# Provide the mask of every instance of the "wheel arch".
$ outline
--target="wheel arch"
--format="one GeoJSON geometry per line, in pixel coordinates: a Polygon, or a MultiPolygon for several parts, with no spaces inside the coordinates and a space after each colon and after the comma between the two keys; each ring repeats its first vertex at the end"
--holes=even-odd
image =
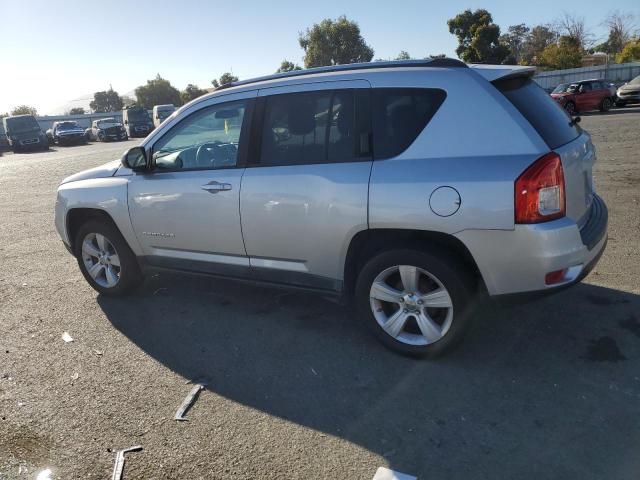
{"type": "Polygon", "coordinates": [[[345,260],[344,273],[344,292],[348,297],[354,293],[358,273],[365,263],[375,255],[391,248],[412,248],[417,250],[428,251],[436,250],[450,254],[465,266],[474,279],[477,290],[486,290],[481,273],[472,255],[463,242],[454,236],[440,232],[408,229],[369,229],[358,232],[351,240],[345,260]]]}
{"type": "Polygon", "coordinates": [[[110,214],[103,210],[95,208],[79,208],[71,208],[66,215],[65,226],[68,240],[72,251],[75,251],[75,238],[80,227],[88,221],[93,220],[108,222],[111,224],[122,233],[113,219],[110,214]]]}

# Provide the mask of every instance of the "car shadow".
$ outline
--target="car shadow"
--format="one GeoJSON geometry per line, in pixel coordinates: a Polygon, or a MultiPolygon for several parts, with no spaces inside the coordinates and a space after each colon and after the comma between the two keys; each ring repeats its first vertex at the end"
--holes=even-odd
{"type": "Polygon", "coordinates": [[[385,458],[391,468],[427,478],[536,478],[552,476],[556,478],[623,478],[633,467],[637,473],[640,430],[636,428],[640,406],[640,297],[626,292],[585,284],[526,305],[510,306],[487,303],[481,307],[462,347],[437,360],[417,360],[400,356],[381,347],[347,309],[318,297],[206,278],[165,273],[149,278],[137,296],[119,299],[98,296],[99,305],[115,328],[164,366],[193,381],[206,381],[211,391],[247,406],[354,443],[385,458]]]}

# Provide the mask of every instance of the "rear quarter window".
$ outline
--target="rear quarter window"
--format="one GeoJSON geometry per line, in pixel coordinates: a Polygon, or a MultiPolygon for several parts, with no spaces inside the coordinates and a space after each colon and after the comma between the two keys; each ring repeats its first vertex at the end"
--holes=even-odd
{"type": "Polygon", "coordinates": [[[494,86],[507,98],[534,128],[551,149],[557,148],[572,141],[580,135],[581,131],[580,126],[571,124],[571,119],[561,107],[540,87],[532,80],[528,78],[511,78],[494,82],[494,86]]]}
{"type": "Polygon", "coordinates": [[[405,151],[423,130],[442,104],[446,96],[445,91],[439,89],[417,88],[377,88],[372,91],[374,154],[375,159],[384,159],[394,157],[405,151]]]}

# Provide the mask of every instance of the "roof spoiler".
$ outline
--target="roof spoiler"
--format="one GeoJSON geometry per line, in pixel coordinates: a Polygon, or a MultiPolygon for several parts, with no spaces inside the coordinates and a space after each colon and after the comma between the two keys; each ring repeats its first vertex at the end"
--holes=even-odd
{"type": "Polygon", "coordinates": [[[536,67],[532,66],[506,65],[494,65],[470,64],[469,67],[478,73],[491,83],[500,80],[504,80],[514,78],[530,78],[536,73],[536,67]]]}

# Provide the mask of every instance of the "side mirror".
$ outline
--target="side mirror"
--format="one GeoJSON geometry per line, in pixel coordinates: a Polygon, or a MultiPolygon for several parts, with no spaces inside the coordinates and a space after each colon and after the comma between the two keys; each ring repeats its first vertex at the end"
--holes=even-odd
{"type": "Polygon", "coordinates": [[[128,120],[125,120],[124,123],[126,125],[128,125],[128,120]]]}
{"type": "Polygon", "coordinates": [[[146,170],[148,165],[146,153],[145,149],[142,147],[133,147],[124,153],[121,162],[123,166],[130,169],[134,171],[141,171],[146,170]]]}

